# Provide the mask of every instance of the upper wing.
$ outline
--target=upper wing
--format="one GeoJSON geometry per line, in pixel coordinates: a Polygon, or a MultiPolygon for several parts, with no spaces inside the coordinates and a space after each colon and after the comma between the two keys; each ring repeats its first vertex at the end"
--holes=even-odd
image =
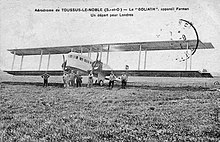
{"type": "MultiPolygon", "coordinates": [[[[121,43],[112,43],[102,44],[82,45],[69,46],[49,47],[32,48],[14,49],[7,49],[13,54],[15,54],[19,56],[32,55],[59,54],[66,54],[72,51],[79,53],[98,52],[98,51],[107,52],[111,52],[130,51],[139,51],[141,45],[141,49],[142,51],[149,50],[147,51],[158,50],[182,50],[187,49],[187,44],[188,42],[188,48],[190,49],[195,48],[197,40],[191,40],[185,41],[181,40],[177,40],[175,41],[167,41],[147,42],[141,42],[121,43]]],[[[214,48],[212,44],[210,43],[202,43],[200,40],[199,43],[198,49],[209,49],[214,48]]]]}
{"type": "Polygon", "coordinates": [[[173,70],[173,71],[168,70],[170,71],[161,70],[104,70],[102,71],[103,75],[108,76],[110,75],[111,71],[113,71],[113,72],[116,76],[120,76],[124,73],[125,73],[129,76],[140,76],[157,77],[207,77],[212,78],[213,76],[209,73],[202,73],[198,71],[177,71],[173,70]]]}

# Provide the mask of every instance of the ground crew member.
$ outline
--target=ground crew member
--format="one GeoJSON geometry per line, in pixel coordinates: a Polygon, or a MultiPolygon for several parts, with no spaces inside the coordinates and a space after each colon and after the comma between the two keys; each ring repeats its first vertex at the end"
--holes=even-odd
{"type": "Polygon", "coordinates": [[[69,80],[70,85],[69,83],[70,86],[75,86],[75,74],[73,70],[71,70],[70,77],[70,82],[69,80]]]}
{"type": "Polygon", "coordinates": [[[122,89],[126,89],[125,88],[127,84],[127,80],[128,78],[126,74],[124,72],[121,77],[122,87],[122,89]]]}
{"type": "Polygon", "coordinates": [[[76,87],[81,87],[82,85],[82,78],[80,74],[78,73],[80,72],[77,72],[76,77],[76,87]]]}
{"type": "Polygon", "coordinates": [[[47,87],[48,85],[48,78],[50,77],[49,74],[45,73],[41,76],[43,78],[44,82],[43,83],[43,87],[47,87]]]}
{"type": "Polygon", "coordinates": [[[64,87],[66,87],[66,82],[65,77],[66,73],[64,72],[62,77],[63,79],[64,87]]]}
{"type": "Polygon", "coordinates": [[[109,78],[109,89],[112,89],[114,86],[114,82],[116,77],[115,76],[112,71],[109,78]]]}
{"type": "Polygon", "coordinates": [[[93,85],[93,74],[91,70],[88,77],[88,83],[87,87],[91,88],[93,85]]]}
{"type": "Polygon", "coordinates": [[[69,84],[70,81],[70,77],[69,74],[65,72],[63,75],[64,88],[65,87],[69,87],[70,82],[69,84]]]}

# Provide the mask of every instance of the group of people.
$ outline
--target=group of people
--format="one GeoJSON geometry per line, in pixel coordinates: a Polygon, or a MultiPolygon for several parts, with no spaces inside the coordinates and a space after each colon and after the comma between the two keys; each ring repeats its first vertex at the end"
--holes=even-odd
{"type": "Polygon", "coordinates": [[[80,72],[75,73],[72,69],[71,72],[64,72],[63,77],[64,87],[69,87],[71,86],[76,87],[74,86],[78,87],[81,87],[82,85],[82,76],[78,73],[80,72]]]}
{"type": "MultiPolygon", "coordinates": [[[[128,76],[127,77],[126,73],[123,73],[121,77],[120,76],[121,82],[121,88],[124,89],[125,89],[125,88],[127,84],[128,76]]],[[[116,79],[116,77],[112,71],[109,77],[109,89],[112,89],[114,86],[114,82],[116,79]]]]}
{"type": "MultiPolygon", "coordinates": [[[[82,77],[79,73],[78,70],[76,74],[72,69],[71,72],[67,72],[65,71],[63,75],[63,80],[65,89],[67,87],[73,86],[71,87],[81,87],[82,85],[82,77]]],[[[123,73],[121,77],[120,76],[121,82],[121,88],[124,89],[125,89],[125,88],[127,84],[128,76],[127,77],[126,73],[123,73]]],[[[114,82],[116,81],[116,77],[113,72],[111,72],[109,78],[109,89],[112,89],[114,86],[114,82]]],[[[93,85],[93,73],[91,70],[88,76],[88,82],[87,87],[91,88],[93,85]]],[[[50,76],[46,73],[41,76],[44,80],[44,82],[43,86],[46,87],[48,86],[48,79],[50,76]]]]}

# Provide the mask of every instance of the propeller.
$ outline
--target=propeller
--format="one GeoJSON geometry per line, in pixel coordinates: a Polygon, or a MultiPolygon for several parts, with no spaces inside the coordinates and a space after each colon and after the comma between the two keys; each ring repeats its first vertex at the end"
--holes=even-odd
{"type": "Polygon", "coordinates": [[[65,56],[63,54],[63,62],[61,66],[62,66],[63,71],[65,71],[66,66],[67,62],[67,60],[65,60],[65,56]]]}
{"type": "Polygon", "coordinates": [[[98,62],[99,53],[97,52],[96,62],[97,60],[98,62]]]}
{"type": "Polygon", "coordinates": [[[65,62],[65,56],[63,54],[63,62],[65,62]]]}
{"type": "Polygon", "coordinates": [[[97,55],[96,59],[92,64],[92,72],[94,69],[98,69],[100,66],[101,64],[102,66],[102,63],[99,59],[98,61],[99,53],[97,51],[97,55]]]}

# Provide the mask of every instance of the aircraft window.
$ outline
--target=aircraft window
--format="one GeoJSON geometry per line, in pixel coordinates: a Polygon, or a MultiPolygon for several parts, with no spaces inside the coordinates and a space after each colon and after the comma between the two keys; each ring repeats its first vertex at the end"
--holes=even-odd
{"type": "Polygon", "coordinates": [[[88,63],[90,62],[86,59],[84,59],[84,62],[88,63]]]}
{"type": "Polygon", "coordinates": [[[81,58],[79,59],[83,61],[83,58],[79,57],[81,58]]]}
{"type": "Polygon", "coordinates": [[[76,56],[76,59],[78,59],[78,56],[76,56]]]}

